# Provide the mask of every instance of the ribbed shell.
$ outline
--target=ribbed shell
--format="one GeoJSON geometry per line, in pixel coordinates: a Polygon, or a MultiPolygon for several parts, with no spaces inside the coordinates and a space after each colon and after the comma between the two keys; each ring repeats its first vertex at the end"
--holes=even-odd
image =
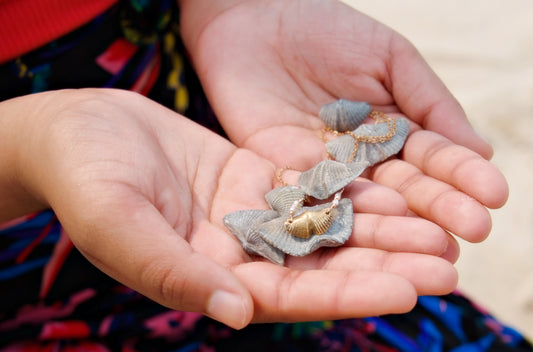
{"type": "MultiPolygon", "coordinates": [[[[394,136],[391,140],[380,143],[369,143],[359,142],[357,153],[352,162],[368,162],[370,166],[382,161],[399,152],[402,148],[408,135],[409,129],[408,123],[406,119],[402,118],[396,120],[396,132],[394,136]]],[[[343,163],[348,162],[352,154],[355,142],[353,138],[349,135],[344,135],[330,141],[326,144],[326,148],[329,154],[337,161],[343,163]]],[[[352,132],[357,135],[376,136],[386,135],[388,131],[388,127],[387,123],[379,123],[377,124],[364,124],[352,132]]]]}
{"type": "Polygon", "coordinates": [[[333,212],[327,208],[317,211],[306,211],[295,217],[291,220],[284,223],[285,230],[294,236],[302,238],[308,238],[312,235],[320,235],[326,232],[332,223],[333,219],[333,212]]]}
{"type": "Polygon", "coordinates": [[[261,256],[276,264],[283,265],[284,263],[285,254],[265,241],[257,232],[257,228],[264,223],[279,217],[278,212],[271,210],[243,210],[230,213],[224,216],[223,221],[224,225],[239,239],[244,249],[248,254],[261,256]]]}
{"type": "Polygon", "coordinates": [[[319,112],[319,116],[330,129],[341,132],[353,130],[359,126],[371,112],[371,108],[369,104],[365,102],[352,101],[341,99],[332,103],[326,104],[322,106],[319,112]]]}
{"type": "Polygon", "coordinates": [[[281,215],[283,216],[288,214],[290,208],[295,201],[304,199],[306,195],[303,189],[297,186],[289,185],[290,186],[279,187],[272,190],[265,195],[265,198],[270,207],[281,215]]]}
{"type": "MultiPolygon", "coordinates": [[[[352,233],[353,221],[353,210],[352,203],[350,199],[345,198],[340,200],[338,207],[331,210],[333,216],[333,220],[327,231],[320,235],[313,235],[308,238],[302,238],[291,235],[285,230],[284,225],[286,218],[280,217],[264,223],[258,227],[257,231],[262,238],[271,245],[288,254],[295,256],[304,256],[313,252],[321,247],[336,247],[345,243],[352,233]]],[[[311,207],[302,207],[296,215],[306,211],[317,211],[331,206],[328,204],[322,204],[311,207]]]]}
{"type": "Polygon", "coordinates": [[[331,160],[324,160],[310,169],[300,174],[297,182],[306,194],[318,199],[326,199],[350,183],[363,172],[368,165],[366,162],[351,163],[347,164],[331,160]]]}

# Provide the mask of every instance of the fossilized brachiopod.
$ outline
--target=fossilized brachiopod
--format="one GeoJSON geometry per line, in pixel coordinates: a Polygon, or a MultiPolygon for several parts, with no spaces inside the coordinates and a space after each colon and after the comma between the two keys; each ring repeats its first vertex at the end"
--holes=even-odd
{"type": "Polygon", "coordinates": [[[285,254],[280,250],[266,242],[257,232],[257,228],[264,223],[279,217],[279,214],[273,210],[265,210],[254,209],[250,210],[243,210],[230,213],[224,216],[223,221],[224,225],[239,239],[244,250],[249,254],[262,256],[279,265],[283,265],[285,254]]]}
{"type": "Polygon", "coordinates": [[[363,172],[368,166],[368,162],[351,163],[347,164],[331,160],[324,160],[310,169],[300,174],[298,181],[298,185],[303,189],[306,194],[318,199],[326,199],[336,192],[343,188],[351,182],[363,172]]]}
{"type": "Polygon", "coordinates": [[[369,115],[371,108],[369,104],[365,102],[350,101],[348,100],[341,99],[332,103],[326,104],[321,107],[319,114],[320,117],[330,129],[341,132],[355,130],[365,119],[369,115]]]}
{"type": "MultiPolygon", "coordinates": [[[[370,143],[358,142],[357,149],[353,162],[358,162],[367,161],[370,166],[382,161],[399,152],[402,148],[408,135],[409,129],[408,123],[406,119],[401,118],[396,120],[396,133],[390,140],[379,143],[370,143]]],[[[348,163],[353,155],[353,151],[355,146],[355,141],[353,137],[349,135],[343,135],[328,142],[326,146],[328,153],[337,161],[343,163],[348,163]]],[[[387,134],[389,128],[387,123],[379,123],[375,124],[365,124],[353,131],[353,135],[360,135],[374,137],[381,136],[387,134]]]]}
{"type": "Polygon", "coordinates": [[[266,194],[265,198],[270,207],[284,217],[288,213],[291,206],[298,200],[303,200],[306,196],[306,195],[303,189],[297,186],[291,185],[275,188],[266,194]]]}

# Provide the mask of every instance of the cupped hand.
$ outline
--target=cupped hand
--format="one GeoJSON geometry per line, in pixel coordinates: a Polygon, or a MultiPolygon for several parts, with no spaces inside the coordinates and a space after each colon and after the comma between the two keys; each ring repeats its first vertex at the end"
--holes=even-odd
{"type": "Polygon", "coordinates": [[[340,98],[369,102],[374,108],[388,113],[393,117],[408,117],[411,132],[401,156],[372,169],[367,176],[373,181],[394,189],[403,196],[412,212],[469,241],[480,241],[490,233],[491,219],[486,207],[497,208],[505,204],[508,194],[506,181],[499,171],[486,160],[493,154],[490,146],[478,136],[469,124],[461,107],[409,42],[389,28],[337,1],[308,0],[292,1],[265,1],[259,0],[211,1],[209,7],[201,7],[202,2],[182,0],[182,33],[205,90],[227,134],[236,145],[247,148],[272,161],[279,167],[288,165],[300,170],[308,169],[326,157],[323,142],[320,137],[323,124],[317,117],[320,106],[340,98]]]}
{"type": "Polygon", "coordinates": [[[14,126],[27,121],[14,138],[21,143],[16,149],[18,184],[44,206],[51,206],[75,245],[92,263],[109,275],[161,304],[175,309],[200,312],[238,329],[252,322],[318,320],[404,312],[415,305],[417,294],[444,294],[454,289],[458,277],[451,263],[437,256],[456,246],[450,236],[433,223],[420,219],[394,215],[406,211],[403,198],[385,187],[370,183],[359,185],[359,192],[347,193],[363,212],[355,216],[355,233],[346,245],[335,249],[320,249],[308,257],[287,259],[286,267],[246,255],[238,241],[222,224],[222,216],[235,210],[268,208],[263,196],[275,186],[275,168],[272,163],[252,152],[237,148],[226,140],[140,95],[117,90],[78,90],[42,93],[19,98],[0,104],[0,111],[20,115],[14,126]]]}

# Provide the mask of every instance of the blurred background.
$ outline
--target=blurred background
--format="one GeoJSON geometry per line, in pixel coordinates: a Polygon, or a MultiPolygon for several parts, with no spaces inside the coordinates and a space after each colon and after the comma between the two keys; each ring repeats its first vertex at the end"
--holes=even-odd
{"type": "Polygon", "coordinates": [[[460,102],[477,131],[491,143],[495,151],[492,162],[497,165],[507,178],[510,188],[510,197],[507,204],[501,209],[491,211],[493,219],[493,229],[489,239],[479,244],[461,243],[461,256],[457,264],[460,278],[459,289],[504,322],[520,331],[533,341],[533,19],[533,0],[475,0],[465,1],[453,0],[434,2],[419,0],[405,0],[398,2],[383,0],[366,1],[360,0],[343,0],[348,4],[394,29],[406,37],[416,46],[438,75],[460,102]]]}

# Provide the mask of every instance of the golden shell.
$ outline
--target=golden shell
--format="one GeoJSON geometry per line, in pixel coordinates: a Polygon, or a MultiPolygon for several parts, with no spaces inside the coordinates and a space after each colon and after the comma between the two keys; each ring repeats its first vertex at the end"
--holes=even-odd
{"type": "MultiPolygon", "coordinates": [[[[311,235],[307,238],[302,238],[292,235],[284,229],[287,218],[279,217],[264,223],[257,228],[257,233],[267,242],[274,247],[290,255],[297,256],[304,256],[312,252],[321,247],[335,247],[344,244],[352,234],[353,220],[353,209],[351,200],[347,198],[342,198],[337,207],[331,210],[332,221],[326,231],[320,235],[311,235]]],[[[310,207],[302,207],[296,213],[294,218],[305,212],[317,212],[331,207],[331,202],[310,207]]]]}
{"type": "Polygon", "coordinates": [[[328,208],[326,208],[316,211],[307,211],[291,219],[287,219],[284,224],[284,229],[292,235],[302,238],[309,238],[310,235],[320,235],[326,232],[330,226],[333,220],[332,210],[328,208]]]}

